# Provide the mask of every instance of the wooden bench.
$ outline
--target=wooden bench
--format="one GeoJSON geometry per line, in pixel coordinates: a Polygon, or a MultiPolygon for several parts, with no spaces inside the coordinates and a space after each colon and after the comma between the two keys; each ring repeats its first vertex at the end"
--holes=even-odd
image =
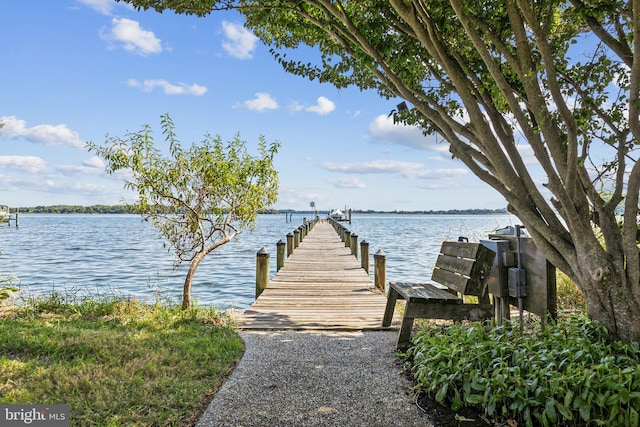
{"type": "Polygon", "coordinates": [[[487,282],[495,257],[495,252],[479,243],[455,242],[447,241],[443,243],[433,271],[431,280],[443,286],[425,283],[390,282],[388,298],[382,325],[387,328],[391,323],[397,299],[400,298],[406,300],[405,310],[396,348],[403,350],[409,346],[411,330],[415,318],[462,320],[476,321],[489,319],[493,316],[494,310],[489,300],[487,289],[487,282]],[[464,303],[464,295],[478,296],[478,303],[464,303]]]}

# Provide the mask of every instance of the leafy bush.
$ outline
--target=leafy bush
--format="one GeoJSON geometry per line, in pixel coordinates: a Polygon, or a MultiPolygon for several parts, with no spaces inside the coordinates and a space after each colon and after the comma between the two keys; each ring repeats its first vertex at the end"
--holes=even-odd
{"type": "Polygon", "coordinates": [[[606,330],[600,323],[588,320],[585,315],[577,315],[559,324],[550,324],[537,335],[521,335],[515,325],[507,323],[488,331],[482,324],[448,326],[440,329],[426,329],[418,333],[408,354],[412,360],[412,371],[420,387],[438,402],[450,404],[453,410],[472,405],[481,406],[489,416],[506,417],[524,422],[528,427],[538,423],[544,425],[577,425],[638,426],[640,402],[640,352],[637,343],[609,342],[606,330]]]}
{"type": "Polygon", "coordinates": [[[556,280],[557,302],[558,310],[586,312],[586,304],[584,295],[574,282],[565,274],[559,270],[556,271],[556,280]]]}

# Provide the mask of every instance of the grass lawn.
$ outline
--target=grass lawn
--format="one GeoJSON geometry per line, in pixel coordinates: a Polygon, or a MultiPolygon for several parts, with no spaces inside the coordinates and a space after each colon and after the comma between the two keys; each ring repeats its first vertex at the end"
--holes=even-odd
{"type": "Polygon", "coordinates": [[[47,404],[70,404],[71,426],[192,426],[243,352],[242,342],[227,320],[213,309],[196,308],[183,312],[179,307],[149,306],[136,301],[100,301],[66,302],[63,296],[54,294],[45,300],[33,301],[18,309],[6,310],[0,317],[0,403],[47,404]]]}

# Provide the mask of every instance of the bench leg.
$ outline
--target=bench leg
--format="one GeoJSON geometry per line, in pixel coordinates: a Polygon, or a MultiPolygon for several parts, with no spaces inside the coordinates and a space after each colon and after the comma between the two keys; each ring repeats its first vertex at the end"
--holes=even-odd
{"type": "MultiPolygon", "coordinates": [[[[398,350],[402,350],[403,351],[407,349],[410,345],[410,339],[414,318],[403,317],[403,318],[396,346],[398,350]]],[[[406,304],[409,305],[409,303],[406,304]]]]}
{"type": "Polygon", "coordinates": [[[382,324],[383,327],[387,327],[391,324],[395,308],[396,302],[398,298],[398,292],[392,287],[390,287],[386,306],[382,324]]]}

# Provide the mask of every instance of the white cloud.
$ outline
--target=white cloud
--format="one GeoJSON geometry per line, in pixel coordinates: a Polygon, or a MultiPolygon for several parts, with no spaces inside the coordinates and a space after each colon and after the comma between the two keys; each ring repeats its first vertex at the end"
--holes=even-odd
{"type": "Polygon", "coordinates": [[[48,168],[44,160],[35,156],[22,156],[13,155],[9,156],[0,156],[0,166],[7,168],[18,170],[32,174],[43,174],[48,172],[48,168]]]}
{"type": "Polygon", "coordinates": [[[146,92],[151,92],[157,87],[161,88],[166,95],[186,95],[203,96],[207,91],[207,87],[196,84],[189,85],[184,83],[173,84],[164,79],[150,80],[145,80],[141,82],[135,79],[129,79],[127,84],[131,87],[140,88],[146,92]]]}
{"type": "Polygon", "coordinates": [[[153,32],[142,28],[138,21],[122,18],[113,18],[110,32],[100,34],[104,40],[122,43],[124,49],[129,52],[144,56],[151,54],[157,54],[162,52],[161,40],[157,38],[153,32]]]}
{"type": "Polygon", "coordinates": [[[0,135],[12,138],[17,138],[21,137],[33,142],[40,143],[51,146],[54,145],[65,145],[80,149],[84,149],[86,144],[80,138],[78,133],[69,129],[65,124],[53,125],[46,124],[42,125],[37,125],[30,128],[26,126],[26,121],[19,119],[15,116],[5,116],[0,118],[0,122],[4,124],[0,131],[0,135]]]}
{"type": "Polygon", "coordinates": [[[253,58],[253,52],[257,46],[258,38],[240,24],[234,24],[223,20],[222,25],[224,34],[227,40],[222,43],[223,49],[231,56],[235,58],[244,60],[253,58]]]}
{"type": "Polygon", "coordinates": [[[448,151],[448,144],[436,144],[436,136],[424,136],[418,127],[394,123],[393,118],[384,115],[380,115],[368,126],[374,142],[382,144],[393,144],[406,146],[421,150],[448,151]]]}
{"type": "Polygon", "coordinates": [[[84,174],[85,175],[99,175],[105,171],[105,164],[103,160],[96,156],[94,156],[89,159],[82,162],[82,165],[61,165],[56,168],[57,170],[66,175],[84,174]]]}
{"type": "Polygon", "coordinates": [[[94,156],[82,162],[83,166],[94,168],[103,169],[105,168],[105,164],[103,160],[99,157],[98,156],[94,156]]]}
{"type": "Polygon", "coordinates": [[[358,174],[393,174],[412,179],[441,179],[452,178],[467,174],[467,170],[463,168],[441,169],[436,169],[432,170],[426,169],[424,164],[417,162],[374,160],[376,161],[352,163],[336,163],[326,162],[321,164],[321,167],[328,171],[358,174]]]}
{"type": "Polygon", "coordinates": [[[305,111],[317,113],[321,115],[325,115],[330,113],[335,110],[335,103],[323,96],[317,97],[317,104],[306,108],[305,111]]]}
{"type": "Polygon", "coordinates": [[[318,97],[315,105],[310,106],[306,106],[306,107],[297,101],[291,101],[288,108],[290,112],[294,112],[305,111],[315,113],[322,115],[328,114],[335,110],[335,103],[324,96],[318,97]]]}
{"type": "Polygon", "coordinates": [[[78,2],[87,6],[104,15],[111,15],[111,12],[116,5],[116,2],[113,0],[77,0],[78,2]]]}
{"type": "Polygon", "coordinates": [[[297,112],[302,111],[304,110],[304,106],[298,102],[296,101],[291,101],[289,105],[288,110],[291,112],[297,112]]]}
{"type": "Polygon", "coordinates": [[[321,164],[321,167],[327,170],[337,172],[367,174],[392,173],[400,174],[405,173],[410,170],[417,170],[423,168],[425,164],[415,162],[375,160],[369,162],[347,163],[338,163],[326,162],[321,164]]]}
{"type": "Polygon", "coordinates": [[[536,157],[531,146],[526,143],[518,144],[516,147],[525,165],[540,165],[536,157]]]}
{"type": "Polygon", "coordinates": [[[435,180],[448,179],[454,178],[468,174],[468,170],[463,168],[453,168],[449,169],[438,169],[411,171],[404,175],[407,177],[419,179],[435,180]]]}
{"type": "Polygon", "coordinates": [[[245,101],[244,104],[245,107],[251,110],[258,111],[271,110],[275,110],[279,108],[277,101],[267,93],[261,92],[254,95],[256,96],[254,99],[245,101]]]}
{"type": "Polygon", "coordinates": [[[349,177],[351,178],[331,179],[328,182],[338,188],[364,188],[367,186],[358,179],[359,178],[353,177],[349,177]]]}

